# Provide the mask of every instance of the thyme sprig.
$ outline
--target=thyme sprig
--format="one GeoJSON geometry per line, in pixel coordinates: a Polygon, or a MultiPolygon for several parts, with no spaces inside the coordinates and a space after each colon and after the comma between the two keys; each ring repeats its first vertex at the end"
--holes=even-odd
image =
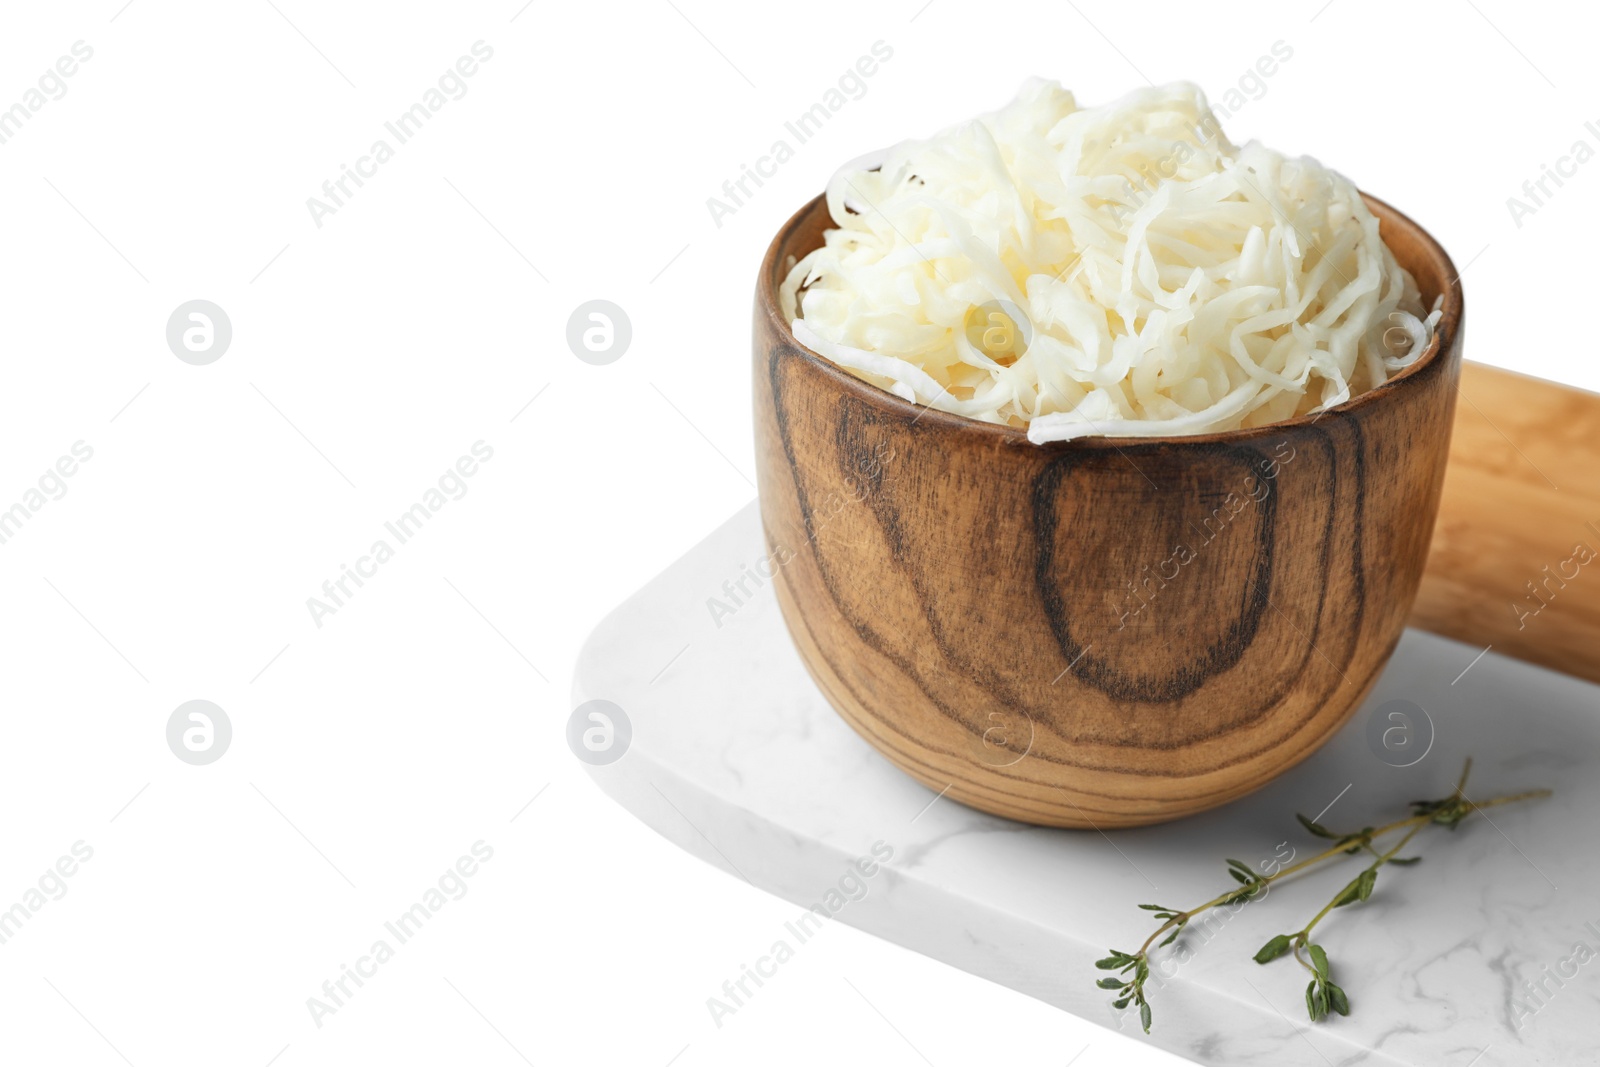
{"type": "Polygon", "coordinates": [[[1097,986],[1114,992],[1113,1008],[1121,1010],[1137,1004],[1143,1029],[1149,1034],[1152,1014],[1145,990],[1152,951],[1172,944],[1195,917],[1214,908],[1257,899],[1273,883],[1331,860],[1364,853],[1372,858],[1305,926],[1294,932],[1274,936],[1252,956],[1260,965],[1290,954],[1311,975],[1306,991],[1307,1013],[1313,1022],[1323,1021],[1330,1013],[1349,1015],[1351,1002],[1343,989],[1332,980],[1332,965],[1324,947],[1312,940],[1313,932],[1333,910],[1365,902],[1374,893],[1380,870],[1388,865],[1409,866],[1421,861],[1419,856],[1402,857],[1398,854],[1426,827],[1437,824],[1453,831],[1474,812],[1511,803],[1546,797],[1552,792],[1543,788],[1473,803],[1463,791],[1473,762],[1468,759],[1454,792],[1442,799],[1411,802],[1411,815],[1376,828],[1369,826],[1353,833],[1338,833],[1300,814],[1295,817],[1311,835],[1332,843],[1319,853],[1265,875],[1238,860],[1228,858],[1226,870],[1238,886],[1188,911],[1157,904],[1139,904],[1161,922],[1135,953],[1116,950],[1096,963],[1097,969],[1119,973],[1099,980],[1097,986]],[[1398,832],[1402,836],[1383,850],[1374,843],[1398,832]]]}

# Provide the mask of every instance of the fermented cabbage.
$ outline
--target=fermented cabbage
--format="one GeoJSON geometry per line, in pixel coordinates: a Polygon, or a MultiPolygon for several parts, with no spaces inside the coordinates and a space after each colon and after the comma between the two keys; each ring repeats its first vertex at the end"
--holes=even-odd
{"type": "Polygon", "coordinates": [[[1326,409],[1386,380],[1424,353],[1439,313],[1424,310],[1416,283],[1379,238],[1379,224],[1349,180],[1309,158],[1289,158],[1253,142],[1237,148],[1223,134],[1200,89],[1185,83],[1139,90],[1110,105],[1082,109],[1058,83],[1032,80],[1000,111],[844,167],[828,183],[826,200],[833,223],[821,247],[794,264],[779,291],[782,310],[801,344],[904,400],[992,423],[1024,428],[1035,444],[1083,437],[1197,434],[1266,424],[1326,409]]]}

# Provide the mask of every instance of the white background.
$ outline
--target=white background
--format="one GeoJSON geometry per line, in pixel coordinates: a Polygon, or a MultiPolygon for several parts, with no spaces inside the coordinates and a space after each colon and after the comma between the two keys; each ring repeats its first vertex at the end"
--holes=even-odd
{"type": "Polygon", "coordinates": [[[1026,73],[1057,78],[1094,104],[1151,80],[1193,79],[1218,99],[1279,39],[1294,53],[1226,129],[1326,161],[1427,225],[1467,271],[1470,358],[1600,388],[1586,321],[1600,161],[1588,163],[1519,229],[1505,201],[1580,138],[1600,147],[1592,23],[1578,3],[1177,3],[743,2],[312,4],[304,0],[101,0],[9,8],[0,38],[0,107],[10,106],[80,39],[94,55],[1,149],[0,508],[11,506],[79,439],[94,455],[0,552],[5,704],[0,757],[0,909],[13,904],[80,839],[94,854],[0,951],[0,1062],[73,1064],[602,1063],[1160,1064],[1169,1056],[836,924],[720,1031],[704,1001],[769,943],[793,909],[678,852],[601,796],[563,743],[571,666],[585,633],[601,616],[751,498],[748,325],[755,266],[771,234],[847,158],[1003,104],[1026,73]],[[480,838],[495,854],[429,925],[319,1029],[305,1005],[480,838]],[[495,451],[456,499],[318,629],[305,605],[479,439],[495,451]],[[880,39],[894,56],[797,156],[719,228],[705,204],[880,39]],[[305,205],[481,39],[494,57],[320,229],[305,205]],[[632,346],[609,367],[580,363],[563,338],[571,310],[592,297],[615,301],[632,317],[632,346]],[[219,763],[189,767],[167,749],[164,725],[177,705],[199,697],[226,709],[235,737],[219,763]],[[196,297],[221,304],[233,323],[232,347],[209,367],[180,363],[163,336],[172,309],[196,297]]]}

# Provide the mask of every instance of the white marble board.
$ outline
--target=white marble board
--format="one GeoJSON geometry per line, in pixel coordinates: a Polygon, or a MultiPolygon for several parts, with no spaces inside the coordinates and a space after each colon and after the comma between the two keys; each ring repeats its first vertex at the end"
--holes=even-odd
{"type": "Polygon", "coordinates": [[[754,502],[603,620],[586,644],[575,678],[575,702],[607,699],[626,711],[633,733],[623,756],[590,772],[604,791],[661,834],[702,859],[804,908],[827,901],[852,860],[887,846],[894,856],[864,882],[866,894],[839,907],[834,918],[1201,1063],[1239,1065],[1417,1064],[1495,1067],[1600,1063],[1600,954],[1599,920],[1600,687],[1494,655],[1424,633],[1408,631],[1371,697],[1348,726],[1312,759],[1254,795],[1223,809],[1160,827],[1104,833],[1042,829],[987,816],[939,796],[896,771],[837,717],[808,677],[788,637],[769,585],[720,619],[707,606],[762,553],[754,502]],[[1477,760],[1468,794],[1477,798],[1543,785],[1556,789],[1553,799],[1498,809],[1451,835],[1434,827],[1419,842],[1420,866],[1386,874],[1368,904],[1336,913],[1318,933],[1353,1004],[1352,1016],[1311,1027],[1304,1014],[1302,971],[1288,959],[1263,968],[1248,958],[1271,935],[1300,926],[1343,882],[1336,871],[1282,884],[1205,934],[1186,935],[1188,960],[1151,992],[1157,1025],[1146,1039],[1133,1016],[1115,1014],[1091,964],[1110,947],[1134,949],[1151,929],[1136,903],[1190,906],[1223,890],[1225,856],[1256,863],[1287,847],[1306,857],[1316,843],[1292,821],[1297,810],[1344,830],[1391,819],[1412,799],[1446,795],[1467,755],[1477,760]],[[1407,769],[1390,766],[1370,750],[1364,731],[1372,709],[1399,698],[1426,708],[1436,733],[1427,757],[1407,769]]]}

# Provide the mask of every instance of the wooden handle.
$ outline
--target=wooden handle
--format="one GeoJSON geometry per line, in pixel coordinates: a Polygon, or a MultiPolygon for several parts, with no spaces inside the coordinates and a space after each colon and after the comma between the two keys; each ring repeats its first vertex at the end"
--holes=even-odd
{"type": "Polygon", "coordinates": [[[1600,395],[1468,362],[1463,367],[1448,467],[1430,554],[1410,624],[1436,633],[1600,683],[1600,434],[1600,395]]]}

